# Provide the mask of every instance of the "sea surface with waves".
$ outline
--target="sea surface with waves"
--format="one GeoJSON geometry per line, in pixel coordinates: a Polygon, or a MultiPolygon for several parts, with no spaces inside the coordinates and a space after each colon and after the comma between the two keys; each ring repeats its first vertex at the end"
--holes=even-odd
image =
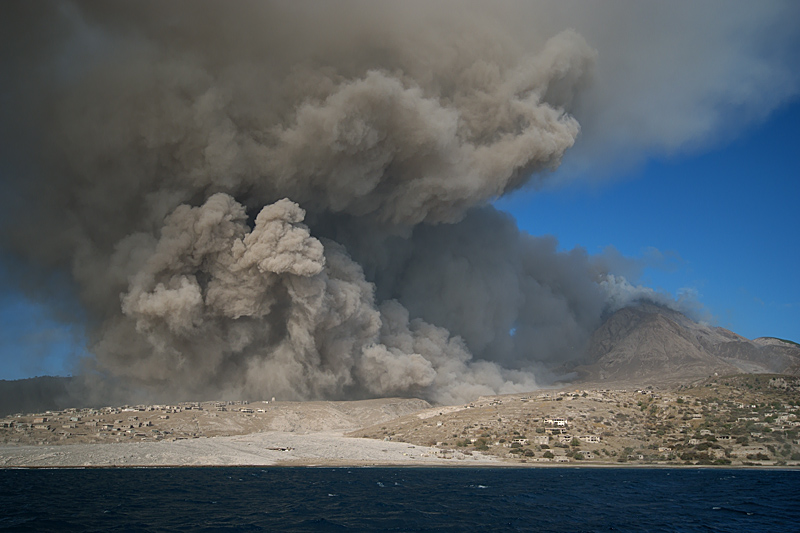
{"type": "Polygon", "coordinates": [[[370,531],[532,531],[541,532],[636,531],[661,532],[800,531],[800,470],[771,470],[584,468],[134,468],[130,469],[60,469],[0,470],[0,531],[370,531]]]}

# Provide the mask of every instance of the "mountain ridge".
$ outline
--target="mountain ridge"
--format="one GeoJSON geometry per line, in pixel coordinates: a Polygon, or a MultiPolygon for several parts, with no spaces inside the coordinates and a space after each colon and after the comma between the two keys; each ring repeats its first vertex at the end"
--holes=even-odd
{"type": "Polygon", "coordinates": [[[592,335],[582,363],[575,368],[580,381],[613,382],[627,382],[638,385],[670,383],[700,379],[715,375],[743,373],[795,373],[800,366],[800,345],[771,337],[760,337],[752,341],[727,329],[698,322],[675,310],[648,302],[644,302],[623,308],[613,313],[592,335]]]}

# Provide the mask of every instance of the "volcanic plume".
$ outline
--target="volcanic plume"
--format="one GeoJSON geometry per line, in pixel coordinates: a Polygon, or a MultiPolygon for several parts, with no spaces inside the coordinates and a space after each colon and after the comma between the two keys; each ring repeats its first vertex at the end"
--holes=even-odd
{"type": "Polygon", "coordinates": [[[120,3],[64,2],[45,6],[15,5],[15,26],[6,28],[23,57],[4,52],[4,65],[15,81],[4,86],[4,120],[20,127],[3,129],[5,169],[13,177],[4,207],[4,248],[26,269],[23,278],[34,285],[66,275],[81,308],[91,354],[88,372],[164,396],[322,398],[338,399],[388,395],[414,395],[441,402],[534,388],[547,369],[580,356],[590,334],[624,288],[628,296],[637,289],[609,274],[605,261],[579,250],[560,252],[554,239],[521,234],[511,218],[489,206],[494,198],[546,180],[578,138],[581,128],[571,113],[590,84],[599,53],[577,32],[569,29],[523,38],[487,5],[384,3],[120,3]]]}

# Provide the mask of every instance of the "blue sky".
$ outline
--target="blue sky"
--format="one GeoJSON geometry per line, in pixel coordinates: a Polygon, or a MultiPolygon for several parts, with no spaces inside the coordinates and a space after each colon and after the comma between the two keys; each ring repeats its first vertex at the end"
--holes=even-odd
{"type": "Polygon", "coordinates": [[[676,295],[684,289],[696,291],[700,303],[718,326],[726,327],[746,337],[771,336],[800,341],[800,280],[798,276],[800,233],[800,152],[796,146],[800,137],[800,100],[775,111],[766,122],[752,126],[731,142],[696,154],[649,160],[627,174],[591,187],[575,181],[572,185],[538,192],[524,192],[497,202],[497,206],[514,214],[521,229],[533,234],[550,234],[558,237],[562,250],[580,246],[595,255],[610,245],[626,256],[647,258],[655,247],[666,259],[652,262],[637,282],[676,295]]]}

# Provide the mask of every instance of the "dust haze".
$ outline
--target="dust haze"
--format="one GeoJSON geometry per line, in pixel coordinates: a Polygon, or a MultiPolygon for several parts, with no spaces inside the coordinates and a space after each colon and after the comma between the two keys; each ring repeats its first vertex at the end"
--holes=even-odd
{"type": "Polygon", "coordinates": [[[761,118],[797,91],[797,76],[783,56],[751,45],[767,38],[797,38],[785,21],[792,4],[760,6],[704,3],[687,15],[679,9],[617,1],[570,11],[559,3],[511,2],[314,2],[14,3],[3,20],[2,170],[6,184],[1,214],[3,257],[16,266],[12,280],[85,329],[91,355],[80,370],[98,393],[159,398],[214,398],[351,399],[382,396],[416,396],[440,403],[457,402],[480,395],[530,390],[557,377],[560,367],[583,356],[585,344],[606,313],[642,298],[682,305],[613,271],[620,258],[559,249],[556,239],[520,233],[512,217],[491,207],[492,200],[523,188],[551,186],[597,164],[599,175],[647,156],[714,142],[727,129],[761,118]],[[686,64],[660,45],[678,19],[694,54],[686,64]],[[734,125],[725,120],[720,107],[737,104],[742,112],[734,125]],[[77,313],[59,298],[65,290],[77,313]],[[658,85],[669,78],[676,90],[658,85]]]}

